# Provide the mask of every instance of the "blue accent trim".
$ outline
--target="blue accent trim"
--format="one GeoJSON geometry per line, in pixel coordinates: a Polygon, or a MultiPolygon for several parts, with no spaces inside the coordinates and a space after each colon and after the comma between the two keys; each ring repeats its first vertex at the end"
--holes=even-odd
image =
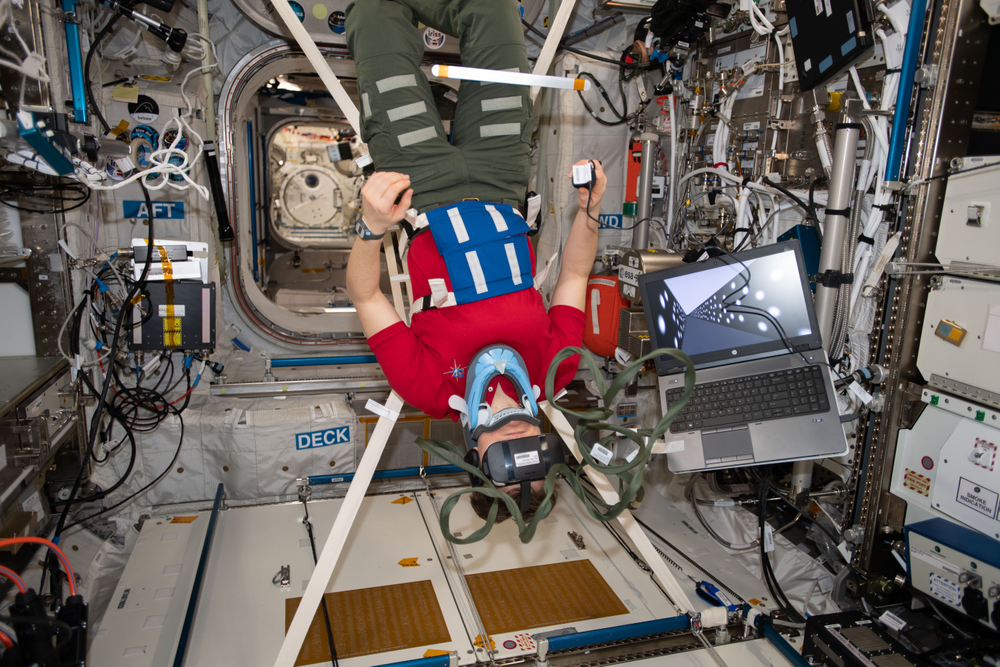
{"type": "Polygon", "coordinates": [[[375,355],[360,355],[358,356],[322,357],[312,357],[277,359],[273,359],[271,363],[271,368],[311,366],[345,365],[354,364],[377,363],[375,355]]]}
{"type": "Polygon", "coordinates": [[[187,648],[193,626],[195,614],[197,610],[200,593],[204,580],[219,512],[224,494],[224,484],[219,483],[217,489],[195,576],[191,595],[186,612],[173,663],[173,667],[182,667],[185,662],[187,648]]]}
{"type": "Polygon", "coordinates": [[[1000,542],[977,531],[945,519],[938,517],[909,525],[905,527],[907,552],[909,558],[909,533],[912,531],[968,556],[972,559],[1000,569],[1000,542]]]}
{"type": "Polygon", "coordinates": [[[810,663],[774,629],[770,623],[763,621],[761,623],[761,631],[764,637],[795,667],[811,667],[810,663]]]}
{"type": "MultiPolygon", "coordinates": [[[[420,476],[420,467],[385,470],[376,470],[372,478],[376,480],[420,476]]],[[[345,473],[341,474],[308,476],[307,481],[310,486],[354,481],[355,473],[345,473]]],[[[434,475],[466,472],[454,465],[437,465],[424,468],[425,475],[434,475]]]]}
{"type": "Polygon", "coordinates": [[[247,123],[247,143],[249,171],[250,207],[250,217],[252,269],[255,283],[259,282],[258,273],[259,253],[257,231],[257,202],[255,194],[255,184],[254,141],[253,124],[249,120],[247,123]]]}
{"type": "Polygon", "coordinates": [[[487,387],[493,378],[501,375],[494,365],[494,361],[507,361],[502,375],[516,384],[516,389],[527,397],[532,416],[538,416],[538,409],[531,383],[522,358],[514,349],[504,345],[496,345],[484,349],[469,363],[466,393],[466,400],[469,410],[470,423],[468,429],[470,433],[478,427],[479,407],[487,387]]]}
{"type": "MultiPolygon", "coordinates": [[[[265,247],[269,247],[270,237],[270,206],[265,204],[262,208],[264,218],[263,231],[263,239],[265,247]]],[[[269,196],[269,182],[267,170],[265,166],[262,181],[262,199],[265,203],[270,201],[269,196]]],[[[262,144],[261,155],[267,155],[267,139],[265,135],[261,137],[262,144]]]]}
{"type": "MultiPolygon", "coordinates": [[[[66,37],[68,61],[74,112],[74,121],[83,124],[88,124],[88,113],[85,89],[81,44],[78,24],[67,20],[64,24],[66,37]]],[[[61,7],[68,17],[76,17],[77,0],[62,0],[61,7]]]]}
{"type": "Polygon", "coordinates": [[[793,39],[797,38],[798,34],[797,23],[795,17],[791,17],[789,24],[790,30],[790,35],[793,39]]]}
{"type": "Polygon", "coordinates": [[[926,13],[926,0],[912,0],[911,9],[897,95],[892,124],[887,161],[886,182],[899,181],[902,156],[904,149],[905,130],[909,117],[914,77],[926,13]]]}
{"type": "Polygon", "coordinates": [[[688,616],[680,616],[602,629],[598,629],[565,635],[554,636],[548,638],[549,651],[562,650],[655,634],[685,629],[689,627],[690,620],[688,616]]]}
{"type": "Polygon", "coordinates": [[[64,147],[55,143],[41,132],[39,126],[46,130],[50,129],[44,123],[37,121],[33,113],[21,110],[17,115],[17,125],[19,134],[38,154],[45,163],[60,175],[66,175],[72,173],[74,168],[68,152],[64,147]]]}
{"type": "Polygon", "coordinates": [[[384,664],[380,667],[450,667],[450,655],[442,655],[440,656],[434,656],[430,657],[384,664]]]}
{"type": "Polygon", "coordinates": [[[857,47],[857,43],[856,38],[852,36],[849,40],[848,40],[841,46],[841,50],[842,56],[845,56],[851,51],[857,47]]]}
{"type": "Polygon", "coordinates": [[[820,62],[818,66],[821,73],[824,72],[832,66],[833,62],[832,56],[828,56],[820,62]]]}

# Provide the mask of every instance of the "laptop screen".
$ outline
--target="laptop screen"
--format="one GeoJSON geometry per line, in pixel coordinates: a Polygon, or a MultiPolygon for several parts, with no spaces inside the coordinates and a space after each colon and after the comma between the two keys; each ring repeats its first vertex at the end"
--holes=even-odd
{"type": "MultiPolygon", "coordinates": [[[[719,257],[643,275],[640,284],[648,329],[654,348],[677,348],[689,355],[697,367],[705,367],[765,357],[789,351],[793,345],[796,349],[816,349],[821,343],[801,252],[797,241],[789,241],[744,252],[719,257]]],[[[658,374],[665,375],[683,368],[683,363],[670,357],[662,356],[655,359],[658,374]]]]}

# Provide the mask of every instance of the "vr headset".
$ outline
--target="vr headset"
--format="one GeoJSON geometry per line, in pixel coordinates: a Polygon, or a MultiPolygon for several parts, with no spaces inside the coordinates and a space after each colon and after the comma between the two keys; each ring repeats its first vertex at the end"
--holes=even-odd
{"type": "MultiPolygon", "coordinates": [[[[489,446],[481,460],[477,449],[468,450],[464,461],[482,470],[485,475],[497,488],[516,484],[520,485],[520,509],[522,513],[528,511],[530,504],[530,486],[532,481],[543,479],[553,465],[565,462],[558,434],[546,434],[496,442],[489,446]]],[[[470,473],[471,486],[484,486],[483,480],[470,473]]]]}

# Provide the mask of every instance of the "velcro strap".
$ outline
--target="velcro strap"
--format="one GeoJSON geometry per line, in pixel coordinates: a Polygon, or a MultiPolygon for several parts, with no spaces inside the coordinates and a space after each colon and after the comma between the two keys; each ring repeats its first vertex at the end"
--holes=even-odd
{"type": "Polygon", "coordinates": [[[427,310],[458,305],[454,293],[448,291],[444,279],[440,278],[435,278],[428,281],[431,289],[431,295],[426,296],[416,299],[411,306],[411,315],[420,312],[427,310]]]}
{"type": "Polygon", "coordinates": [[[861,233],[858,237],[858,241],[861,243],[866,243],[873,246],[875,241],[875,239],[871,237],[865,235],[861,233]]]}
{"type": "Polygon", "coordinates": [[[397,421],[400,415],[399,412],[391,410],[383,405],[380,404],[371,399],[369,399],[366,404],[365,408],[370,412],[386,418],[393,422],[397,421]]]}
{"type": "Polygon", "coordinates": [[[826,208],[825,213],[828,216],[833,215],[837,215],[846,217],[850,217],[850,208],[837,209],[826,208]]]}
{"type": "Polygon", "coordinates": [[[415,230],[426,228],[428,225],[426,214],[418,214],[418,211],[414,208],[409,208],[406,213],[405,218],[413,228],[415,230]]]}
{"type": "Polygon", "coordinates": [[[838,123],[835,127],[836,130],[847,129],[852,129],[863,130],[865,125],[859,123],[838,123]]]}
{"type": "Polygon", "coordinates": [[[534,229],[537,228],[537,221],[541,208],[541,195],[535,194],[527,198],[526,215],[525,219],[530,229],[534,229]]]}

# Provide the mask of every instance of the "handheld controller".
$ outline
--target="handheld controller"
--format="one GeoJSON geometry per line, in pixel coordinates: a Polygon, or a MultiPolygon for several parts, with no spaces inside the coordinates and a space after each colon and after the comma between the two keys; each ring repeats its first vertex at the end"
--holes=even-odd
{"type": "Polygon", "coordinates": [[[593,162],[589,162],[586,164],[572,166],[572,183],[574,187],[590,189],[596,182],[596,171],[593,162]]]}

